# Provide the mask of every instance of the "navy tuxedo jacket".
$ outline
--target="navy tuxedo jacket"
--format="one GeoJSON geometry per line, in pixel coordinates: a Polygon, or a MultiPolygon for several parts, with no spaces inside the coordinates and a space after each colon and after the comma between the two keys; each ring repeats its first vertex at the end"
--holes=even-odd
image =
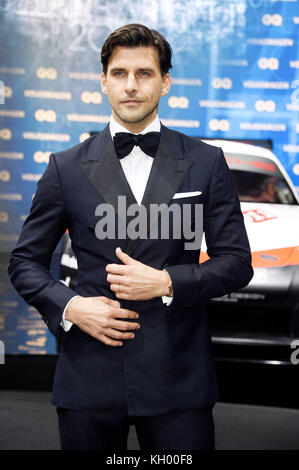
{"type": "MultiPolygon", "coordinates": [[[[160,143],[154,160],[142,203],[149,210],[149,204],[203,204],[203,223],[209,260],[199,265],[199,249],[185,250],[183,238],[130,240],[126,239],[98,239],[95,230],[99,217],[95,215],[95,208],[102,203],[108,203],[117,210],[119,195],[126,196],[127,206],[136,202],[116,155],[108,126],[104,130],[71,149],[51,155],[48,166],[39,182],[30,213],[25,222],[16,247],[12,253],[9,272],[13,284],[22,297],[39,311],[52,333],[60,337],[61,347],[55,374],[52,403],[58,406],[80,410],[127,410],[131,416],[155,415],[192,409],[213,403],[219,398],[212,355],[211,341],[206,308],[207,300],[241,288],[248,284],[252,276],[250,249],[234,184],[221,149],[162,126],[160,143]],[[174,295],[171,305],[167,308],[159,297],[144,301],[120,301],[122,307],[137,311],[141,326],[133,340],[125,340],[122,347],[108,346],[81,331],[75,324],[67,333],[60,326],[61,316],[68,301],[76,294],[83,296],[105,296],[116,299],[107,281],[105,267],[109,263],[120,263],[114,252],[117,246],[139,261],[158,269],[166,268],[172,278],[174,295]],[[78,263],[78,275],[76,292],[51,276],[49,269],[52,253],[67,228],[78,263]],[[176,192],[201,192],[193,197],[173,199],[176,192]]],[[[150,222],[159,225],[160,219],[150,222]]]]}

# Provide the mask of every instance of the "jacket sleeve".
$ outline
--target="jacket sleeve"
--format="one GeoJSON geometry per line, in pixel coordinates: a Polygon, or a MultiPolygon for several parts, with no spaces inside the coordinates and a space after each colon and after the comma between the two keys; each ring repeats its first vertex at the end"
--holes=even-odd
{"type": "Polygon", "coordinates": [[[16,248],[12,252],[8,273],[15,288],[27,303],[33,306],[40,312],[50,331],[57,336],[59,332],[59,326],[64,308],[68,302],[76,293],[61,282],[53,278],[49,270],[52,255],[60,239],[65,232],[68,225],[67,217],[64,207],[64,201],[62,188],[54,155],[50,156],[48,167],[39,181],[30,212],[24,223],[16,248]]]}
{"type": "Polygon", "coordinates": [[[251,253],[239,200],[231,174],[224,157],[222,150],[218,148],[209,184],[207,197],[203,209],[203,226],[207,247],[207,252],[210,259],[200,264],[196,263],[171,266],[166,267],[172,280],[174,293],[172,309],[196,304],[214,297],[218,297],[246,286],[253,276],[253,270],[251,264],[251,253]]]}

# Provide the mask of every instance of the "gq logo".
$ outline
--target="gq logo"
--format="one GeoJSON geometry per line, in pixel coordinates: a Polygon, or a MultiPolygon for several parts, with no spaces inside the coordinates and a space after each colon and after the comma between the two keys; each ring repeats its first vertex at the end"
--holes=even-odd
{"type": "Polygon", "coordinates": [[[102,103],[102,97],[101,93],[97,92],[93,92],[85,91],[81,93],[81,100],[85,103],[89,103],[98,104],[102,103]]]}
{"type": "Polygon", "coordinates": [[[12,136],[12,133],[10,129],[4,128],[5,129],[0,129],[0,139],[6,140],[10,140],[12,136]]]}
{"type": "Polygon", "coordinates": [[[213,119],[209,121],[209,128],[214,131],[220,130],[221,131],[228,131],[230,127],[229,121],[225,119],[217,120],[219,119],[213,119]]]}
{"type": "Polygon", "coordinates": [[[274,26],[281,26],[283,21],[283,19],[281,15],[279,14],[272,14],[274,15],[269,14],[265,14],[262,18],[262,23],[267,26],[273,25],[274,26]]]}
{"type": "Polygon", "coordinates": [[[212,82],[212,84],[213,88],[218,89],[222,88],[225,89],[231,89],[232,87],[232,81],[230,78],[224,77],[226,78],[214,78],[212,82]]]}
{"type": "Polygon", "coordinates": [[[259,59],[258,64],[259,68],[263,70],[267,69],[268,68],[271,70],[278,70],[279,66],[279,62],[277,58],[265,58],[263,57],[259,59]]]}
{"type": "Polygon", "coordinates": [[[49,161],[49,157],[51,153],[51,152],[36,151],[33,156],[34,161],[38,163],[48,163],[49,161]]]}
{"type": "Polygon", "coordinates": [[[36,71],[36,76],[40,79],[45,79],[56,80],[57,78],[57,73],[56,69],[51,67],[50,68],[39,67],[36,71]]]}
{"type": "Polygon", "coordinates": [[[2,181],[6,182],[10,181],[10,172],[6,170],[2,170],[1,172],[0,170],[0,181],[2,181]]]}
{"type": "Polygon", "coordinates": [[[261,100],[257,100],[254,105],[257,112],[274,112],[276,108],[276,103],[272,100],[265,100],[267,101],[261,100]]]}
{"type": "Polygon", "coordinates": [[[47,110],[39,109],[35,111],[35,118],[38,122],[39,121],[56,122],[56,115],[55,111],[51,110],[47,110]]]}
{"type": "Polygon", "coordinates": [[[4,223],[8,222],[8,213],[6,212],[0,212],[0,223],[4,223]]]}
{"type": "Polygon", "coordinates": [[[187,97],[181,97],[171,96],[168,100],[168,105],[172,108],[181,108],[185,109],[189,107],[189,101],[187,97]]]}

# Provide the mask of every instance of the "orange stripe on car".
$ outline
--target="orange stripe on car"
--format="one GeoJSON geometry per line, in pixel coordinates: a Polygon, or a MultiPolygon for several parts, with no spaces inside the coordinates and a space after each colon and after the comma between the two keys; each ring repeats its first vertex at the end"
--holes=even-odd
{"type": "MultiPolygon", "coordinates": [[[[299,245],[294,247],[290,247],[273,249],[269,250],[264,250],[252,252],[252,267],[257,268],[279,267],[293,265],[299,265],[299,245]]],[[[206,252],[201,252],[199,260],[200,264],[201,263],[209,259],[209,257],[206,252]]]]}

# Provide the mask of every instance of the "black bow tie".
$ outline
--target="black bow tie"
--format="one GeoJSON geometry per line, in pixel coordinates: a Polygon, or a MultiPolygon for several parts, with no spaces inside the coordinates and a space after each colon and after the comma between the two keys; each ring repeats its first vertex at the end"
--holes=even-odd
{"type": "Polygon", "coordinates": [[[143,152],[150,156],[154,158],[159,144],[160,136],[160,132],[150,132],[142,135],[142,134],[137,135],[130,133],[125,132],[115,133],[114,139],[114,143],[116,152],[119,159],[121,159],[128,155],[132,150],[135,145],[140,147],[143,152]]]}

